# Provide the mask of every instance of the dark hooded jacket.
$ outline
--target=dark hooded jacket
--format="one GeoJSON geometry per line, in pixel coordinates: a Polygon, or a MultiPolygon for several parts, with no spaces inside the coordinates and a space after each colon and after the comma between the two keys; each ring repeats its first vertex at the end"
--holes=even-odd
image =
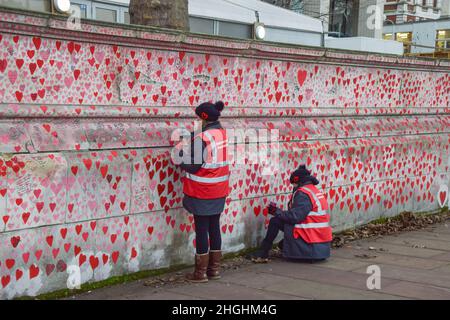
{"type": "Polygon", "coordinates": [[[285,210],[277,209],[276,216],[280,217],[285,222],[284,231],[283,249],[282,253],[285,258],[296,259],[319,260],[326,259],[330,257],[331,242],[311,244],[307,243],[300,237],[296,239],[294,237],[294,225],[303,222],[313,207],[308,195],[300,191],[296,192],[299,187],[310,184],[316,184],[311,181],[307,181],[293,190],[294,197],[291,209],[285,210]]]}
{"type": "MultiPolygon", "coordinates": [[[[201,215],[205,216],[212,215],[216,215],[222,213],[224,209],[226,197],[215,199],[201,199],[192,197],[185,194],[183,200],[183,207],[190,213],[196,215],[201,215]]],[[[192,159],[191,164],[186,164],[182,163],[180,167],[187,172],[194,174],[202,168],[202,163],[195,164],[194,157],[194,153],[191,154],[192,159]]],[[[204,127],[202,131],[206,131],[210,129],[223,129],[219,121],[215,121],[209,123],[204,127]]],[[[192,137],[191,150],[194,150],[194,137],[192,137]]],[[[206,148],[206,144],[202,141],[202,152],[206,148]]],[[[180,156],[182,156],[182,151],[180,151],[180,156]]]]}

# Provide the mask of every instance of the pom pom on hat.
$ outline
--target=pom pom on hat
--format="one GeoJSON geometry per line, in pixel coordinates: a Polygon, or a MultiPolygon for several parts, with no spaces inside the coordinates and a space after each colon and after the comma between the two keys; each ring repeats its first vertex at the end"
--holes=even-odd
{"type": "Polygon", "coordinates": [[[220,116],[221,111],[224,109],[224,103],[221,101],[219,101],[214,104],[207,102],[201,104],[196,108],[195,112],[201,119],[209,121],[217,121],[220,116]]]}
{"type": "Polygon", "coordinates": [[[221,101],[217,101],[215,104],[215,108],[220,112],[224,109],[224,103],[221,101]]]}
{"type": "Polygon", "coordinates": [[[304,165],[300,165],[298,169],[293,172],[290,177],[290,181],[293,185],[294,183],[303,184],[307,182],[310,182],[315,185],[319,184],[319,182],[315,177],[311,175],[311,173],[306,167],[306,165],[302,164],[304,165]]]}

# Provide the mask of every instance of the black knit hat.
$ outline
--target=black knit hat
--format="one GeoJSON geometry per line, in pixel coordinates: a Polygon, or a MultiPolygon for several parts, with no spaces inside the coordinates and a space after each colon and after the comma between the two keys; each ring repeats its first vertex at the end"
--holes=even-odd
{"type": "Polygon", "coordinates": [[[310,171],[306,169],[306,165],[300,165],[298,169],[293,172],[290,177],[290,181],[293,185],[294,183],[303,184],[307,182],[310,182],[315,185],[319,184],[319,181],[313,176],[312,176],[310,171]]]}
{"type": "Polygon", "coordinates": [[[217,121],[220,116],[221,112],[224,108],[224,103],[221,101],[219,101],[214,104],[207,102],[201,104],[196,108],[195,113],[202,119],[208,121],[217,121]]]}

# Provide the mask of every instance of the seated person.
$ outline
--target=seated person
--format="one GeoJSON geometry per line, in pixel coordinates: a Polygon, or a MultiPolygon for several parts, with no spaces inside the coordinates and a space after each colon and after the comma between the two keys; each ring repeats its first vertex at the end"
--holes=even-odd
{"type": "Polygon", "coordinates": [[[291,200],[289,201],[288,210],[282,210],[277,207],[275,203],[270,203],[269,208],[269,213],[274,216],[270,221],[266,236],[257,252],[249,256],[252,261],[257,263],[268,262],[269,252],[279,231],[284,231],[284,239],[278,245],[281,250],[284,258],[293,259],[310,262],[320,261],[329,258],[332,238],[332,230],[330,226],[330,217],[328,211],[328,204],[324,195],[316,186],[320,182],[307,170],[305,165],[301,165],[297,170],[292,173],[290,181],[293,185],[293,191],[291,200]]]}

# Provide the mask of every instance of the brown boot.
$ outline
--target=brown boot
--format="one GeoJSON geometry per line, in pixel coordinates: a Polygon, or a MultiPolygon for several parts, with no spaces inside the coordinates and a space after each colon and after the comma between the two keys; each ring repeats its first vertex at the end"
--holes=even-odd
{"type": "Polygon", "coordinates": [[[209,263],[207,271],[207,275],[210,280],[216,280],[221,278],[220,271],[220,265],[222,254],[220,250],[211,250],[209,254],[209,263]]]}
{"type": "Polygon", "coordinates": [[[205,253],[207,254],[196,254],[195,257],[195,268],[194,272],[186,275],[186,277],[190,282],[197,283],[201,283],[208,282],[207,271],[207,269],[209,261],[209,253],[205,253]]]}

